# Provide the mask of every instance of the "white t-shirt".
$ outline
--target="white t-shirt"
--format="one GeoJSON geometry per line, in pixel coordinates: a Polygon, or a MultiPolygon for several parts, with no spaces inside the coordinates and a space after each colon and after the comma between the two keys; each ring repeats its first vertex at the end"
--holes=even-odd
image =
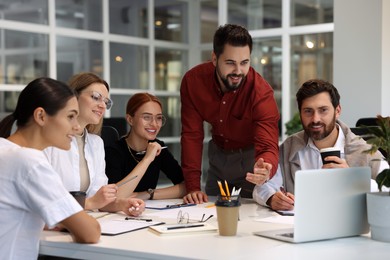
{"type": "Polygon", "coordinates": [[[77,202],[69,193],[62,184],[61,180],[48,162],[43,152],[35,149],[27,148],[23,148],[3,138],[0,138],[0,232],[0,259],[36,259],[38,255],[39,245],[39,236],[43,229],[45,223],[50,227],[56,226],[56,224],[82,210],[81,206],[77,202]]]}
{"type": "MultiPolygon", "coordinates": [[[[71,149],[67,151],[52,147],[46,148],[44,152],[50,163],[61,178],[65,187],[69,191],[80,191],[80,162],[77,140],[73,136],[71,144],[71,149]]],[[[108,179],[105,173],[105,154],[103,140],[97,135],[86,132],[84,152],[89,172],[90,181],[90,185],[87,191],[87,197],[93,196],[100,188],[108,183],[108,179]]]]}

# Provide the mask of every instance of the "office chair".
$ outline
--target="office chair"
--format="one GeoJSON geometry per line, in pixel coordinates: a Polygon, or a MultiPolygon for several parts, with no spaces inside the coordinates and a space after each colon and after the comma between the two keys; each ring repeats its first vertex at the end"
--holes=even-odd
{"type": "Polygon", "coordinates": [[[377,121],[376,123],[377,118],[375,117],[370,117],[368,118],[362,118],[358,119],[355,125],[356,127],[363,126],[378,126],[377,121]]]}
{"type": "Polygon", "coordinates": [[[119,140],[119,134],[115,127],[104,125],[102,126],[101,135],[102,140],[103,138],[104,143],[104,147],[106,147],[115,142],[118,140],[119,140]]]}
{"type": "Polygon", "coordinates": [[[128,125],[126,119],[123,117],[112,117],[108,118],[103,118],[103,125],[106,126],[111,126],[115,128],[119,134],[119,136],[122,136],[127,134],[128,130],[128,125]]]}

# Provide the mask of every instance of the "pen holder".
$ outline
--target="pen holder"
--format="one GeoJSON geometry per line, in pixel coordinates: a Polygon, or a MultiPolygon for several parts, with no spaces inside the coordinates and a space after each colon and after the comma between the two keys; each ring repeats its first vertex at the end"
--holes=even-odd
{"type": "Polygon", "coordinates": [[[70,193],[77,201],[81,206],[84,210],[85,206],[86,192],[80,191],[71,191],[70,193]]]}
{"type": "Polygon", "coordinates": [[[237,232],[237,228],[239,216],[239,209],[241,205],[240,196],[223,196],[219,195],[216,202],[215,202],[217,214],[217,219],[220,236],[235,236],[237,232]]]}

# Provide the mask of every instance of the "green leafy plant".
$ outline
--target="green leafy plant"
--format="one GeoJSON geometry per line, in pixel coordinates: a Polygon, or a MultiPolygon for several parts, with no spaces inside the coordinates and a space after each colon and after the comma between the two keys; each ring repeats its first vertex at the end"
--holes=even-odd
{"type": "Polygon", "coordinates": [[[285,134],[287,135],[291,135],[302,130],[303,129],[302,126],[300,118],[299,113],[295,113],[292,119],[285,124],[286,128],[286,130],[285,134]]]}
{"type": "MultiPolygon", "coordinates": [[[[385,159],[390,166],[390,117],[383,117],[378,114],[377,121],[378,127],[374,127],[362,126],[368,130],[369,136],[366,142],[371,145],[371,148],[365,151],[366,152],[372,154],[381,149],[383,153],[385,159]]],[[[377,183],[379,191],[382,191],[383,186],[390,188],[390,169],[384,169],[376,178],[377,183]]]]}

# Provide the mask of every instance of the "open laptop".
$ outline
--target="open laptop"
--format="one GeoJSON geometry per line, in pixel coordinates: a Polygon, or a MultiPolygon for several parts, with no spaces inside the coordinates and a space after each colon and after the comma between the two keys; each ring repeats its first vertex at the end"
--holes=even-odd
{"type": "Polygon", "coordinates": [[[369,232],[369,225],[367,220],[366,199],[366,193],[370,191],[370,181],[371,171],[369,167],[357,167],[353,168],[322,169],[316,170],[305,170],[297,171],[295,177],[295,185],[294,228],[289,229],[254,232],[255,235],[296,243],[337,238],[344,237],[355,236],[369,232]]]}

